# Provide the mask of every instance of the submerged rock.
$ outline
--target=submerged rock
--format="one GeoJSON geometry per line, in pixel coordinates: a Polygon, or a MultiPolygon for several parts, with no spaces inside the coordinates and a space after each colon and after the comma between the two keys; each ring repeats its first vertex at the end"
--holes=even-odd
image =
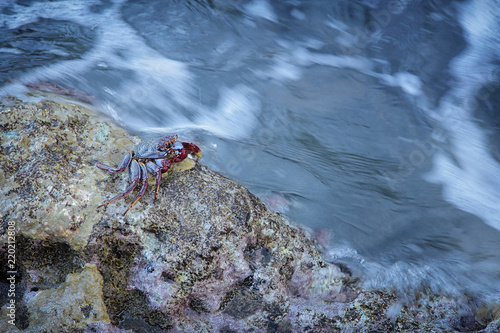
{"type": "MultiPolygon", "coordinates": [[[[279,214],[271,211],[254,195],[234,182],[200,164],[186,171],[173,170],[164,175],[157,201],[152,202],[153,187],[148,188],[145,195],[125,216],[121,215],[134,195],[97,209],[101,202],[124,189],[127,173],[112,175],[95,167],[96,162],[117,165],[125,151],[132,150],[139,140],[89,109],[77,104],[41,100],[27,103],[11,98],[1,105],[0,199],[3,227],[0,241],[8,243],[8,226],[16,225],[16,268],[2,268],[0,288],[8,290],[7,271],[17,271],[14,297],[1,292],[2,316],[7,319],[9,301],[14,298],[16,306],[15,326],[4,320],[0,321],[0,331],[96,332],[174,331],[197,332],[261,332],[404,331],[426,331],[483,329],[487,323],[479,324],[459,303],[437,296],[424,305],[403,306],[395,295],[387,291],[366,291],[351,277],[335,265],[324,261],[311,236],[279,214]]],[[[2,260],[7,263],[8,249],[7,245],[1,249],[2,260]]]]}

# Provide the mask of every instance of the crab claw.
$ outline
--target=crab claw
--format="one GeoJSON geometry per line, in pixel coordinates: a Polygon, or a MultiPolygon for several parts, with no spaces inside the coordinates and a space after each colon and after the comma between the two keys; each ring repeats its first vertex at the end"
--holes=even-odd
{"type": "Polygon", "coordinates": [[[192,143],[182,142],[182,144],[185,150],[188,152],[189,156],[197,162],[201,158],[203,154],[200,148],[196,145],[192,143]]]}

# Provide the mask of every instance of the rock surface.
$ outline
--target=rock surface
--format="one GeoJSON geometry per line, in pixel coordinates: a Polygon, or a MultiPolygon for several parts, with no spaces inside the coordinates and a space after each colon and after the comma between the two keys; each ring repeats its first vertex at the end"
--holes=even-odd
{"type": "MultiPolygon", "coordinates": [[[[200,164],[185,172],[174,170],[164,175],[157,202],[152,203],[152,185],[145,195],[125,216],[121,215],[133,198],[133,194],[97,210],[99,203],[123,190],[127,181],[126,173],[112,175],[96,168],[95,162],[117,165],[124,152],[131,150],[140,141],[95,112],[77,104],[56,102],[41,98],[37,101],[25,102],[10,98],[1,103],[0,201],[3,226],[0,241],[5,245],[9,240],[8,226],[15,225],[16,269],[2,266],[0,286],[1,315],[0,332],[271,332],[468,331],[494,331],[498,329],[498,306],[482,314],[482,324],[477,321],[469,308],[444,297],[423,295],[419,304],[403,305],[391,292],[362,290],[356,281],[337,266],[324,261],[311,236],[281,215],[268,210],[262,202],[243,187],[200,164]],[[14,297],[7,297],[9,284],[6,280],[12,270],[17,271],[14,297]],[[8,322],[8,305],[12,298],[16,301],[15,326],[8,322]]],[[[2,262],[7,262],[8,246],[1,248],[2,262]]]]}

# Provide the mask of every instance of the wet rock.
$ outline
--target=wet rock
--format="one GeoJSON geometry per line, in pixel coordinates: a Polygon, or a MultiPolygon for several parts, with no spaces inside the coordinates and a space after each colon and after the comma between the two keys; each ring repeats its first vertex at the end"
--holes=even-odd
{"type": "MultiPolygon", "coordinates": [[[[0,201],[3,226],[0,241],[8,243],[8,226],[15,225],[16,234],[17,278],[15,299],[17,307],[16,327],[0,320],[0,330],[110,332],[142,331],[153,332],[182,331],[238,332],[257,331],[269,332],[400,331],[427,331],[452,330],[456,327],[481,327],[455,301],[436,296],[424,306],[403,306],[395,295],[387,291],[367,291],[336,265],[324,261],[311,236],[281,215],[271,211],[255,196],[246,189],[200,164],[183,165],[164,175],[157,200],[152,203],[153,187],[149,187],[145,195],[126,215],[122,216],[133,195],[98,209],[100,202],[125,189],[127,173],[112,175],[95,167],[96,162],[117,165],[126,151],[130,151],[140,141],[106,119],[78,104],[56,102],[43,99],[27,103],[11,98],[2,102],[0,110],[0,183],[0,201]]],[[[7,288],[7,269],[2,269],[0,289],[7,288]]],[[[8,247],[0,249],[1,258],[6,262],[8,247]]],[[[2,305],[11,300],[2,293],[2,305]]],[[[6,316],[8,309],[3,305],[2,316],[6,316]]]]}
{"type": "Polygon", "coordinates": [[[95,171],[95,160],[109,160],[132,144],[132,139],[122,130],[115,126],[110,126],[84,108],[77,105],[72,106],[46,101],[35,103],[20,104],[17,100],[2,106],[0,116],[1,137],[0,174],[0,197],[3,219],[17,222],[16,226],[26,237],[67,243],[77,250],[85,245],[94,225],[101,217],[94,208],[102,199],[101,192],[96,190],[96,182],[108,180],[108,176],[95,171]]]}

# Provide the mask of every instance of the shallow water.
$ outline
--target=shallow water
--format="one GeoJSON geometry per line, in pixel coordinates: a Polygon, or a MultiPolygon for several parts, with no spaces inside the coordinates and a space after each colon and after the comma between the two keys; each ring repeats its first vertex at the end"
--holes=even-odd
{"type": "Polygon", "coordinates": [[[410,297],[421,286],[445,293],[474,295],[497,300],[500,289],[500,205],[499,95],[499,6],[496,1],[291,1],[273,2],[265,0],[239,1],[86,1],[5,1],[0,4],[0,94],[20,94],[30,82],[45,81],[81,91],[97,99],[98,107],[132,132],[144,136],[176,132],[182,140],[198,141],[204,152],[203,162],[250,188],[272,208],[315,230],[329,260],[345,263],[370,286],[394,286],[410,297]]]}

